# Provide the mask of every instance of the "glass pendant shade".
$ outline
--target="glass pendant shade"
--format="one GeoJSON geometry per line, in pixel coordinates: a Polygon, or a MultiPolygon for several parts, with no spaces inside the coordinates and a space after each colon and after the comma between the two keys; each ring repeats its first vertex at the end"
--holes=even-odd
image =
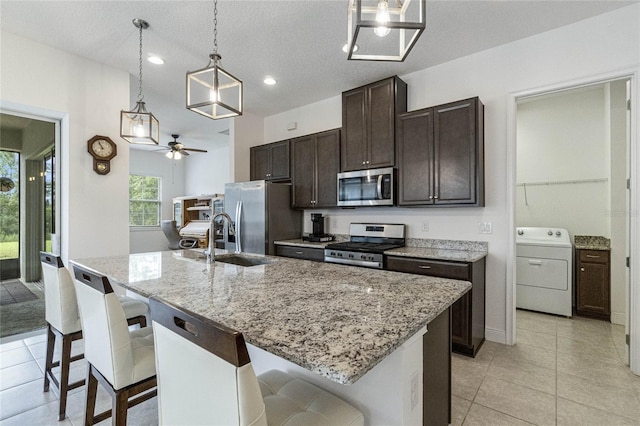
{"type": "Polygon", "coordinates": [[[143,101],[137,101],[136,106],[132,111],[121,111],[121,137],[130,143],[135,144],[159,145],[159,122],[152,113],[147,111],[143,101]]]}
{"type": "Polygon", "coordinates": [[[242,81],[232,75],[219,66],[220,54],[211,54],[209,65],[205,68],[187,73],[187,109],[213,119],[219,119],[242,115],[243,101],[242,81]]]}
{"type": "Polygon", "coordinates": [[[349,60],[390,61],[403,62],[426,27],[426,0],[370,0],[351,0],[349,5],[347,54],[349,60]]]}

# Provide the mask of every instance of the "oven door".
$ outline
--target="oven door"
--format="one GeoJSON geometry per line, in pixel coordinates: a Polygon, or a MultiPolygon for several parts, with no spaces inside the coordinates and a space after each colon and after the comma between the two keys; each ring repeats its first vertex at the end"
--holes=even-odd
{"type": "Polygon", "coordinates": [[[337,206],[390,206],[394,205],[394,172],[393,168],[384,168],[382,169],[377,169],[338,173],[337,182],[337,191],[338,195],[337,206]]]}

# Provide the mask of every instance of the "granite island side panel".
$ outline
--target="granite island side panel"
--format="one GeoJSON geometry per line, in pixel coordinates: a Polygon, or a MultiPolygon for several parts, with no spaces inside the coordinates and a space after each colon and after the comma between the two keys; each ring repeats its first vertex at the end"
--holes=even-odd
{"type": "Polygon", "coordinates": [[[472,287],[469,282],[279,257],[248,255],[246,257],[260,257],[270,262],[265,265],[243,267],[217,261],[213,264],[205,264],[195,252],[180,250],[100,258],[76,259],[70,261],[105,275],[116,284],[146,297],[155,296],[242,332],[247,342],[301,366],[333,381],[344,384],[352,384],[422,328],[448,308],[472,287]]]}

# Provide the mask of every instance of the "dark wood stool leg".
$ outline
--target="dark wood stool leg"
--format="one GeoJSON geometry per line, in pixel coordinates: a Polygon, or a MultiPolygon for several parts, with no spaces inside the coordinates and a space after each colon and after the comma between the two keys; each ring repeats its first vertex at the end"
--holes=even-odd
{"type": "Polygon", "coordinates": [[[60,380],[59,420],[63,420],[66,416],[66,409],[67,395],[69,387],[69,372],[71,360],[71,351],[72,339],[71,335],[63,335],[62,340],[62,350],[60,362],[61,372],[60,380]]]}
{"type": "Polygon", "coordinates": [[[51,373],[52,368],[55,343],[55,335],[50,324],[47,324],[47,348],[45,364],[44,385],[44,392],[49,392],[50,382],[49,375],[53,373],[51,373]]]}
{"type": "Polygon", "coordinates": [[[98,382],[96,378],[93,373],[91,364],[87,363],[88,372],[87,373],[87,377],[85,415],[85,426],[89,426],[93,425],[97,391],[98,382]]]}
{"type": "Polygon", "coordinates": [[[112,425],[120,426],[126,426],[127,415],[128,411],[128,396],[129,396],[127,391],[116,391],[115,395],[112,401],[112,412],[114,417],[112,425]]]}

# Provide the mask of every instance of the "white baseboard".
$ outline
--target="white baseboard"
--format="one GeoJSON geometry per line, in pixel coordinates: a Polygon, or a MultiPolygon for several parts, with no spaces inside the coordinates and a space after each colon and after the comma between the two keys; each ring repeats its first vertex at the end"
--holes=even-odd
{"type": "Polygon", "coordinates": [[[616,313],[612,312],[611,315],[611,323],[621,325],[625,325],[626,321],[626,315],[622,313],[616,313]]]}
{"type": "Polygon", "coordinates": [[[485,339],[494,342],[504,344],[506,344],[506,330],[502,330],[486,327],[485,328],[485,339]]]}

